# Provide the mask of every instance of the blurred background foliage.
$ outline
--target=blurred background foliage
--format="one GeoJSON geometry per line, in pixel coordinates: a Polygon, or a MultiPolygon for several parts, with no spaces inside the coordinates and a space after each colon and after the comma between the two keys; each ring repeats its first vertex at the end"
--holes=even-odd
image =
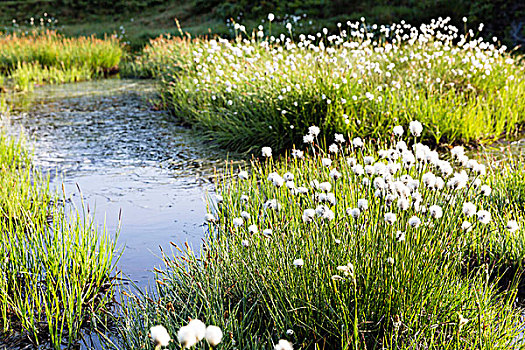
{"type": "Polygon", "coordinates": [[[46,13],[45,22],[49,22],[49,18],[57,19],[57,28],[67,35],[104,34],[118,33],[134,45],[141,46],[149,39],[165,32],[174,34],[178,33],[174,19],[179,19],[183,29],[194,35],[203,35],[216,34],[227,36],[233,34],[231,28],[226,25],[231,20],[243,23],[249,29],[259,24],[270,12],[275,14],[277,21],[285,22],[292,20],[294,16],[300,16],[303,24],[297,31],[306,32],[314,32],[324,27],[334,31],[338,21],[355,20],[365,16],[368,23],[387,24],[403,20],[412,24],[428,23],[432,18],[451,16],[452,20],[460,29],[465,29],[461,17],[468,17],[468,27],[476,31],[480,23],[484,23],[484,37],[497,36],[499,40],[511,47],[525,44],[525,1],[487,0],[293,0],[286,1],[274,0],[253,1],[249,0],[50,0],[8,0],[0,2],[0,24],[6,32],[12,24],[12,20],[16,19],[18,25],[28,24],[31,17],[35,18],[35,25],[41,24],[38,19],[46,13]]]}

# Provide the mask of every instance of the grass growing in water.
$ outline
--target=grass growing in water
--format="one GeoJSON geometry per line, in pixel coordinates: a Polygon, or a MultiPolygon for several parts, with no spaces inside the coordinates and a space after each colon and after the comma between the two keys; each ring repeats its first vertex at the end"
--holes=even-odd
{"type": "Polygon", "coordinates": [[[135,68],[160,77],[163,83],[161,92],[165,105],[181,123],[193,126],[206,138],[235,151],[249,151],[268,144],[277,152],[299,143],[309,125],[320,125],[325,135],[341,132],[364,136],[380,137],[395,125],[405,125],[416,116],[425,126],[424,138],[434,143],[476,142],[516,133],[524,122],[525,108],[521,102],[525,97],[524,66],[518,62],[522,58],[509,55],[504,47],[474,36],[473,30],[466,35],[459,35],[456,27],[448,24],[448,19],[441,19],[417,28],[403,22],[389,26],[368,25],[364,22],[344,23],[335,35],[323,30],[316,35],[294,37],[294,28],[289,26],[289,35],[271,36],[271,23],[250,35],[243,26],[236,25],[238,37],[234,42],[218,38],[207,40],[187,40],[163,38],[152,42],[145,50],[145,55],[136,62],[135,68]]]}
{"type": "Polygon", "coordinates": [[[67,38],[53,31],[43,31],[33,30],[27,34],[19,33],[0,35],[0,45],[2,49],[0,53],[0,75],[4,75],[2,86],[19,90],[27,90],[32,88],[33,84],[74,82],[103,76],[110,73],[118,71],[118,66],[123,53],[122,46],[118,40],[112,37],[104,39],[99,39],[92,37],[67,38]]]}
{"type": "Polygon", "coordinates": [[[48,182],[31,164],[29,155],[20,144],[0,136],[0,240],[2,247],[0,254],[1,273],[0,284],[0,318],[4,336],[28,339],[35,344],[49,343],[54,349],[66,344],[70,346],[80,340],[82,328],[110,311],[114,290],[113,277],[116,260],[114,256],[115,245],[108,233],[97,231],[92,221],[80,212],[67,213],[63,201],[50,191],[48,182]]]}
{"type": "MultiPolygon", "coordinates": [[[[502,209],[491,195],[505,185],[496,181],[488,188],[485,166],[466,156],[461,147],[453,148],[451,162],[440,159],[438,153],[419,143],[410,148],[396,137],[383,141],[384,148],[355,139],[346,141],[339,133],[327,152],[317,146],[319,129],[313,126],[305,137],[306,151],[294,150],[280,162],[274,164],[269,147],[262,150],[266,159],[253,161],[250,172],[232,169],[218,185],[217,205],[211,200],[207,217],[209,232],[200,255],[187,246],[179,251],[181,258],[163,254],[164,267],[156,271],[156,292],[132,297],[122,332],[122,348],[151,348],[146,330],[161,323],[173,337],[190,317],[222,327],[225,336],[220,347],[227,349],[269,349],[281,339],[288,339],[299,349],[323,348],[332,349],[438,349],[455,348],[499,349],[524,346],[517,338],[523,326],[520,311],[514,307],[516,284],[498,293],[497,284],[489,278],[492,272],[505,264],[505,256],[523,262],[525,249],[504,250],[504,242],[513,241],[523,248],[522,216],[513,202],[502,209]]],[[[416,136],[422,131],[419,124],[411,123],[411,130],[416,136]]]]}

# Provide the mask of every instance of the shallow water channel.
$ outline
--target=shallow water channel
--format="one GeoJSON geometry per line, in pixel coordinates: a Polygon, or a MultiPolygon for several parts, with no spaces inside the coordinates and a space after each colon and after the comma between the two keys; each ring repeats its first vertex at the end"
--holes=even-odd
{"type": "Polygon", "coordinates": [[[154,82],[144,81],[111,79],[107,80],[38,88],[32,93],[17,100],[18,109],[9,119],[12,131],[18,132],[22,129],[34,150],[34,161],[43,171],[51,173],[53,185],[60,190],[63,181],[68,196],[79,206],[81,195],[100,227],[104,224],[110,233],[117,232],[120,212],[122,221],[118,242],[125,249],[118,264],[119,269],[142,288],[152,282],[152,268],[159,263],[160,245],[169,252],[171,242],[182,244],[186,241],[197,250],[204,235],[203,219],[206,209],[204,198],[207,192],[212,189],[211,181],[214,167],[221,168],[227,155],[211,151],[197,141],[191,131],[174,125],[165,112],[155,111],[146,99],[154,97],[155,89],[154,82]]]}

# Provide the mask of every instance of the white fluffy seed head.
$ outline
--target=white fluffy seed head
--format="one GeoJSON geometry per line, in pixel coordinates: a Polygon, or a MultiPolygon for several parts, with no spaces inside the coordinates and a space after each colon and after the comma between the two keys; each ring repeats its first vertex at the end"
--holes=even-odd
{"type": "Polygon", "coordinates": [[[166,329],[166,328],[161,325],[156,325],[158,326],[151,327],[150,330],[150,335],[153,342],[157,345],[164,346],[168,346],[171,339],[166,329]]]}
{"type": "Polygon", "coordinates": [[[209,344],[213,347],[217,346],[221,341],[223,337],[223,334],[221,328],[216,326],[211,325],[206,328],[205,335],[205,337],[209,344]]]}
{"type": "Polygon", "coordinates": [[[262,155],[264,157],[271,157],[272,155],[272,149],[269,147],[262,147],[262,151],[261,149],[262,155]]]}
{"type": "Polygon", "coordinates": [[[477,212],[477,215],[478,221],[482,223],[482,224],[486,224],[490,223],[491,219],[491,213],[485,210],[481,210],[477,212]]]}
{"type": "Polygon", "coordinates": [[[293,261],[293,265],[297,267],[302,267],[304,264],[304,260],[299,258],[300,259],[296,259],[293,261]]]}
{"type": "Polygon", "coordinates": [[[393,128],[393,132],[395,136],[400,137],[403,135],[404,131],[403,127],[398,125],[393,128]]]}
{"type": "Polygon", "coordinates": [[[394,213],[388,212],[390,213],[385,213],[384,218],[387,223],[391,225],[395,223],[396,219],[396,215],[394,213]]]}
{"type": "Polygon", "coordinates": [[[293,346],[289,341],[282,339],[274,346],[274,350],[293,350],[293,346]]]}
{"type": "Polygon", "coordinates": [[[443,213],[442,209],[440,206],[436,205],[433,205],[429,207],[429,212],[432,217],[437,219],[442,217],[443,213]]]}
{"type": "Polygon", "coordinates": [[[247,180],[249,176],[248,177],[248,172],[246,171],[240,171],[238,174],[238,178],[241,180],[247,180]]]}
{"type": "Polygon", "coordinates": [[[513,220],[509,220],[506,227],[509,232],[513,233],[519,229],[519,225],[518,225],[517,221],[513,220]]]}
{"type": "Polygon", "coordinates": [[[409,225],[414,228],[416,228],[420,226],[421,222],[421,220],[416,216],[412,216],[408,221],[409,225]]]}
{"type": "Polygon", "coordinates": [[[188,326],[192,327],[194,329],[195,335],[198,341],[200,341],[204,338],[206,330],[206,325],[201,321],[197,319],[194,319],[189,322],[188,326]]]}
{"type": "Polygon", "coordinates": [[[198,341],[196,333],[194,328],[188,325],[180,328],[177,334],[177,337],[179,342],[183,348],[190,348],[197,344],[198,341]]]}
{"type": "Polygon", "coordinates": [[[418,121],[411,121],[409,124],[409,129],[412,135],[416,137],[418,137],[421,135],[423,128],[422,124],[418,121]]]}
{"type": "Polygon", "coordinates": [[[463,205],[463,214],[468,217],[470,217],[476,214],[476,205],[470,202],[465,202],[463,205]]]}

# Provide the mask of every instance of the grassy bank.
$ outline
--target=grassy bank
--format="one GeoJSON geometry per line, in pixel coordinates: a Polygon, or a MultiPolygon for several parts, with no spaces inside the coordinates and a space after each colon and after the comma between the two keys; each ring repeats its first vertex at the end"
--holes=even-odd
{"type": "MultiPolygon", "coordinates": [[[[316,129],[312,128],[302,151],[293,150],[278,163],[265,148],[261,160],[255,160],[249,170],[231,169],[217,185],[218,199],[209,201],[208,234],[201,252],[195,247],[177,247],[176,255],[163,254],[164,265],[156,271],[156,292],[131,298],[121,346],[127,348],[151,348],[147,333],[150,326],[162,323],[173,338],[189,318],[197,318],[208,324],[220,325],[225,335],[219,349],[270,349],[282,338],[294,343],[294,349],[415,349],[490,349],[521,348],[524,344],[517,338],[522,328],[521,312],[515,305],[517,281],[525,255],[522,205],[511,196],[501,203],[508,191],[523,191],[525,184],[518,164],[507,164],[502,169],[515,173],[512,187],[501,173],[463,155],[462,148],[454,148],[445,161],[434,151],[420,144],[409,146],[389,132],[379,141],[342,140],[348,136],[338,135],[328,150],[319,148],[316,129]],[[511,267],[516,274],[502,276],[511,267]]],[[[419,140],[410,134],[405,140],[410,144],[419,140]]]]}
{"type": "Polygon", "coordinates": [[[118,65],[123,54],[122,45],[116,38],[110,37],[103,39],[98,39],[93,36],[89,37],[67,38],[53,31],[46,30],[44,31],[34,30],[28,33],[16,33],[0,35],[0,45],[2,49],[0,53],[0,89],[30,90],[36,84],[76,82],[104,76],[118,72],[118,65]]]}
{"type": "Polygon", "coordinates": [[[111,309],[114,290],[113,285],[115,244],[108,233],[98,231],[87,214],[82,212],[69,212],[61,198],[50,190],[48,181],[31,164],[30,156],[21,144],[0,136],[0,241],[3,248],[0,253],[1,268],[0,289],[0,318],[4,340],[12,346],[29,341],[34,344],[47,344],[58,349],[65,345],[72,346],[80,340],[83,332],[96,322],[102,320],[111,309]]]}
{"type": "Polygon", "coordinates": [[[267,145],[278,151],[302,142],[302,137],[310,124],[320,125],[325,136],[337,132],[379,138],[397,124],[405,126],[416,116],[425,126],[423,138],[433,143],[475,143],[515,134],[525,121],[525,108],[521,102],[525,97],[524,66],[521,56],[512,56],[494,42],[487,42],[473,33],[464,36],[444,18],[417,29],[405,23],[387,27],[372,25],[360,21],[341,23],[338,35],[330,35],[324,30],[314,36],[294,35],[295,27],[289,26],[289,35],[272,36],[271,22],[252,34],[246,33],[243,26],[237,25],[237,40],[227,41],[219,38],[210,40],[186,40],[164,37],[151,42],[128,70],[158,77],[162,82],[161,94],[165,105],[179,122],[197,128],[204,138],[236,151],[249,151],[267,145]]]}

